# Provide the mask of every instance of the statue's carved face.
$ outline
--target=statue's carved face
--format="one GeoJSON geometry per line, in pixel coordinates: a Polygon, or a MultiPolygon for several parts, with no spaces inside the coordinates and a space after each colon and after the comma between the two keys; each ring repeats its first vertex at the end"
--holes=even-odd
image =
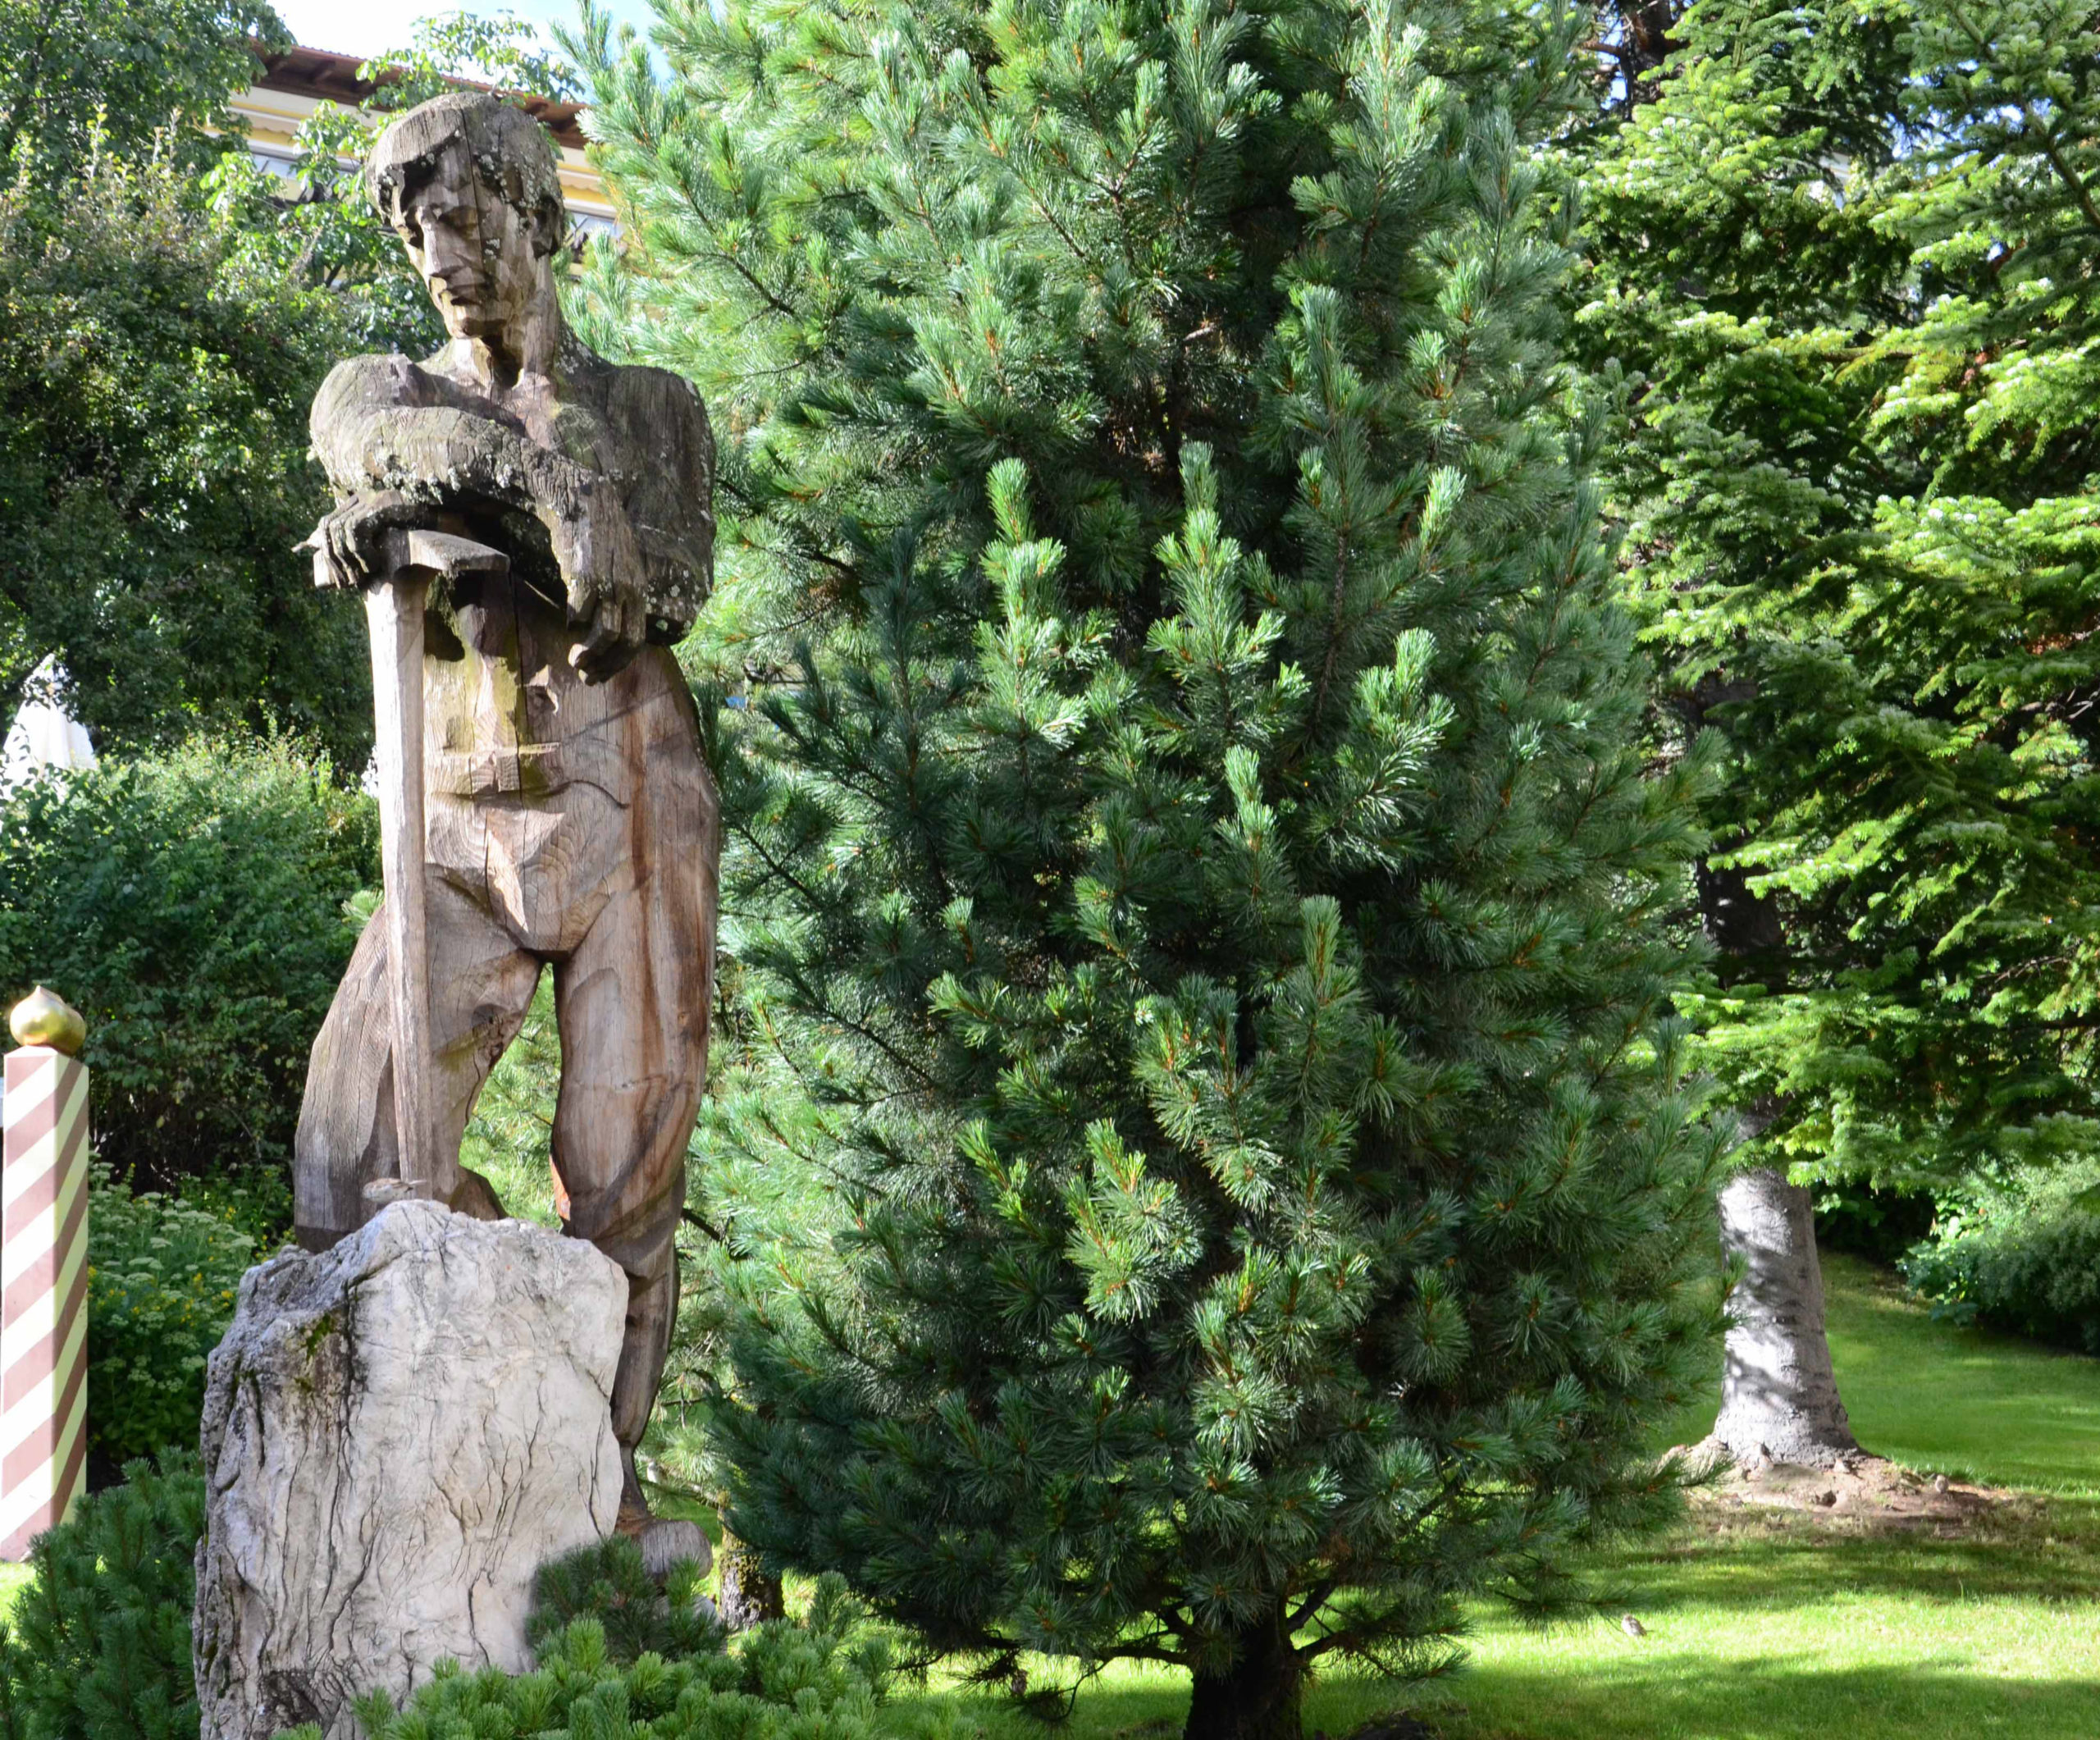
{"type": "Polygon", "coordinates": [[[465,140],[448,142],[426,177],[397,198],[395,225],[450,334],[455,339],[500,339],[530,315],[541,274],[547,269],[525,217],[477,174],[465,140]]]}

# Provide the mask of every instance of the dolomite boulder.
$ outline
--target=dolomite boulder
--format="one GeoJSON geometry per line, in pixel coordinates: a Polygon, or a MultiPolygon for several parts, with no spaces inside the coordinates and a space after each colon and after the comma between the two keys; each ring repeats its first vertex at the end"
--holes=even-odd
{"type": "Polygon", "coordinates": [[[354,1698],[375,1688],[403,1697],[442,1660],[520,1672],[532,1665],[524,1634],[535,1572],[546,1560],[607,1537],[617,1519],[623,1467],[609,1412],[626,1307],[626,1276],[591,1245],[517,1222],[482,1222],[413,1200],[393,1204],[326,1254],[284,1254],[244,1277],[232,1327],[210,1360],[203,1437],[208,1497],[208,1532],[198,1551],[194,1648],[204,1740],[262,1740],[301,1721],[319,1721],[331,1740],[354,1740],[354,1698]]]}

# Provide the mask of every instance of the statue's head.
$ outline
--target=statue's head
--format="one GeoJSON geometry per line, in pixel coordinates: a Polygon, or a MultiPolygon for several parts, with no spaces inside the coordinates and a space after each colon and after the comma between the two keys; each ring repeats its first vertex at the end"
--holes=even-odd
{"type": "Polygon", "coordinates": [[[375,205],[399,236],[453,337],[500,340],[552,299],[552,257],[564,234],[564,208],[555,156],[546,131],[527,113],[483,93],[455,93],[426,103],[398,117],[379,137],[367,167],[367,186],[375,205]]]}

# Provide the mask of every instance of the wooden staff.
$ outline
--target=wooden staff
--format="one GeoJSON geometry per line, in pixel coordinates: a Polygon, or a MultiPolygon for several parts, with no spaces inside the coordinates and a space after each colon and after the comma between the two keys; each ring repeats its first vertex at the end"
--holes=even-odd
{"type": "Polygon", "coordinates": [[[365,589],[372,671],[392,1022],[391,1057],[399,1160],[399,1187],[368,1190],[372,1196],[412,1195],[450,1204],[461,1181],[457,1153],[437,1139],[431,1072],[432,1047],[426,894],[422,672],[425,613],[431,583],[472,574],[500,577],[509,571],[504,554],[460,537],[432,531],[411,530],[390,533],[386,571],[365,589]]]}

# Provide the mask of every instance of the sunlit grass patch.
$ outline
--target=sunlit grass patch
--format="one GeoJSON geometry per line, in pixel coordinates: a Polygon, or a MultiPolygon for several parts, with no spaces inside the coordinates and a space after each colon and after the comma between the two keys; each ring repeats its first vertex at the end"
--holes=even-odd
{"type": "MultiPolygon", "coordinates": [[[[1885,1274],[1855,1258],[1825,1258],[1833,1354],[1859,1438],[1869,1449],[1911,1465],[2031,1492],[1958,1532],[1835,1532],[1798,1514],[1768,1521],[1753,1513],[1692,1524],[1670,1538],[1598,1555],[1590,1571],[1600,1604],[1596,1618],[1539,1632],[1484,1606],[1476,1611],[1470,1664],[1452,1679],[1411,1688],[1340,1674],[1317,1683],[1307,1701],[1307,1730],[1336,1740],[1385,1711],[1408,1708],[1449,1740],[2093,1740],[2100,1736],[2100,1361],[1933,1321],[1885,1274]],[[1631,1637],[1618,1623],[1630,1611],[1646,1633],[1631,1637]]],[[[1185,1674],[1121,1664],[1084,1689],[1059,1740],[1172,1740],[1189,1706],[1185,1674]]],[[[898,1701],[902,1719],[946,1700],[988,1740],[1040,1740],[1048,1732],[1000,1701],[940,1683],[898,1701]]],[[[1684,1416],[1681,1436],[1701,1436],[1714,1417],[1712,1404],[1684,1416]]]]}

